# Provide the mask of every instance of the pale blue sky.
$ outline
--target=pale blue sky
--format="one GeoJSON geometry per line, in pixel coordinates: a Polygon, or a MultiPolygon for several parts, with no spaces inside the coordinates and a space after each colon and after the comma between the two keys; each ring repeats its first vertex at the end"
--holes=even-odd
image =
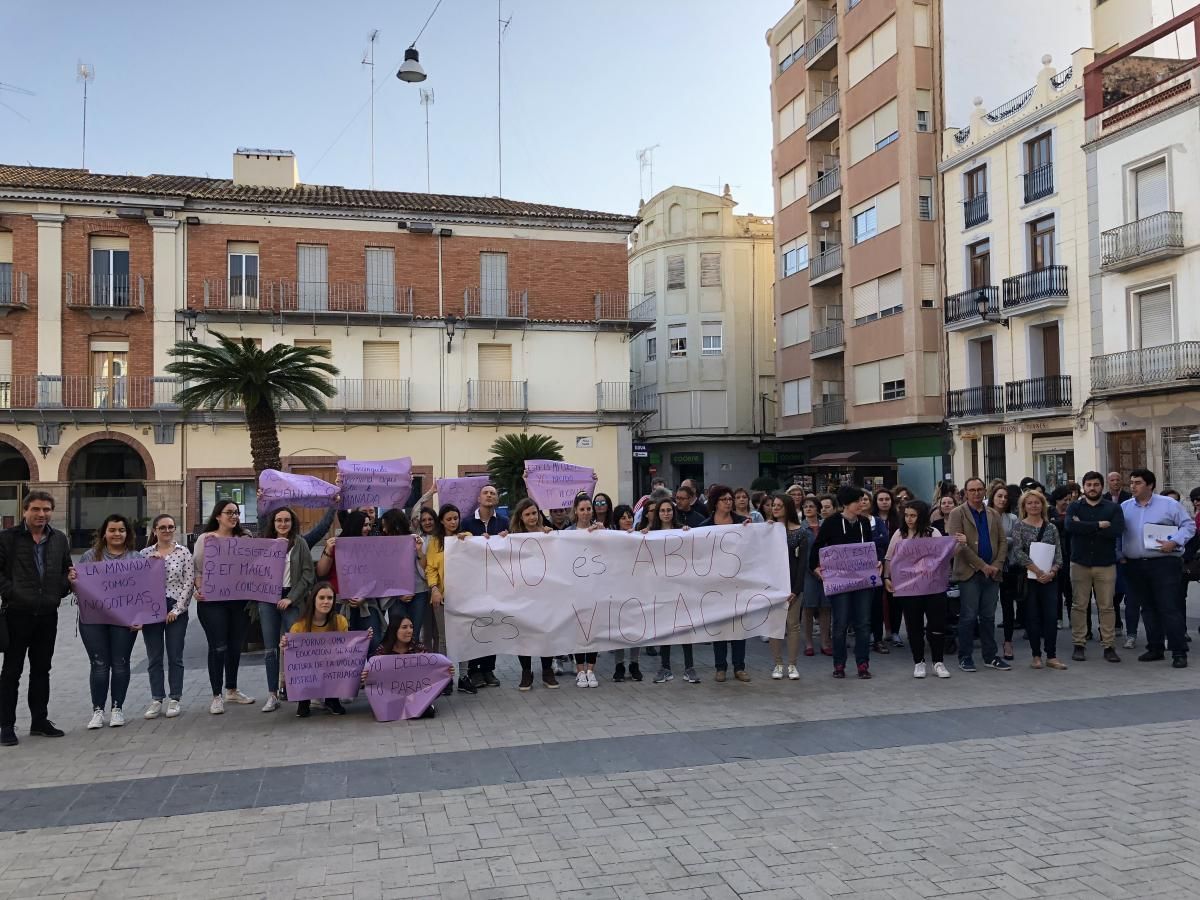
{"type": "MultiPolygon", "coordinates": [[[[230,176],[232,150],[239,145],[293,149],[304,181],[362,187],[369,185],[367,111],[350,121],[367,99],[370,74],[360,62],[370,29],[377,27],[376,186],[418,192],[425,187],[424,123],[417,87],[395,80],[394,69],[436,0],[354,0],[333,5],[323,0],[181,3],[141,0],[103,4],[81,0],[0,3],[0,81],[35,91],[34,98],[0,90],[0,100],[30,120],[0,107],[0,162],[79,166],[82,89],[73,76],[78,60],[93,64],[98,75],[89,92],[87,165],[92,171],[230,176]]],[[[503,0],[503,15],[513,17],[504,41],[504,195],[511,198],[634,213],[639,193],[638,148],[654,145],[654,188],[678,183],[713,191],[728,181],[742,213],[771,214],[769,56],[763,35],[791,4],[781,0],[503,0]]],[[[418,45],[436,100],[431,111],[434,192],[496,194],[496,0],[445,0],[418,45]]],[[[1005,39],[1047,35],[1064,45],[1013,52],[1012,40],[981,44],[976,36],[951,43],[947,66],[965,65],[965,77],[950,80],[951,93],[981,94],[994,105],[1031,83],[1041,53],[1050,50],[1058,62],[1083,41],[1067,40],[1043,11],[1036,30],[1023,15],[1007,16],[1005,39]],[[982,62],[981,54],[1004,43],[1008,59],[982,62]]],[[[975,22],[998,7],[992,0],[949,0],[948,21],[975,22]]],[[[950,98],[951,120],[965,119],[962,100],[950,98]]],[[[1053,0],[1080,7],[1085,0],[1053,0]]],[[[1032,13],[1034,0],[1019,0],[1032,13]]]]}

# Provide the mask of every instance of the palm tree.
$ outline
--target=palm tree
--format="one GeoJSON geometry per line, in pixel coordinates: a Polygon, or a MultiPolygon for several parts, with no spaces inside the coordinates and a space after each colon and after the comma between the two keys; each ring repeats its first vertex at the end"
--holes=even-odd
{"type": "Polygon", "coordinates": [[[527,495],[523,478],[525,460],[545,460],[562,461],[562,444],[545,435],[517,433],[505,435],[497,439],[488,450],[492,455],[488,462],[489,475],[501,493],[501,502],[510,507],[527,495]]]}
{"type": "Polygon", "coordinates": [[[250,437],[252,463],[257,474],[265,468],[281,468],[277,412],[283,406],[318,411],[326,409],[325,398],[335,396],[336,390],[329,380],[340,373],[330,361],[330,351],[323,347],[299,347],[277,344],[264,351],[250,338],[233,339],[217,332],[211,332],[217,340],[217,345],[207,345],[194,340],[177,342],[167,353],[176,359],[164,368],[187,384],[176,395],[176,401],[185,412],[201,408],[208,409],[242,407],[250,437]]]}

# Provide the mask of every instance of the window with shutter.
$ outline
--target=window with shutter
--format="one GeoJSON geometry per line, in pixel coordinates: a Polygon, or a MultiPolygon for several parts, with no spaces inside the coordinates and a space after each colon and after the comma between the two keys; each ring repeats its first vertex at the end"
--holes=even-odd
{"type": "Polygon", "coordinates": [[[685,289],[685,258],[681,255],[668,257],[667,262],[667,290],[680,289],[685,289]]]}
{"type": "Polygon", "coordinates": [[[879,372],[879,364],[874,362],[853,366],[854,388],[854,404],[859,405],[879,402],[881,398],[879,372]]]}
{"type": "Polygon", "coordinates": [[[508,315],[507,260],[507,253],[480,252],[481,289],[481,315],[503,317],[508,315]]]}
{"type": "Polygon", "coordinates": [[[922,47],[932,47],[930,6],[917,3],[914,7],[914,45],[922,47]]]}
{"type": "Polygon", "coordinates": [[[672,357],[685,357],[687,354],[687,325],[684,323],[668,325],[669,355],[672,357]]]}
{"type": "Polygon", "coordinates": [[[940,383],[941,368],[937,351],[927,351],[923,353],[924,373],[924,381],[923,394],[927,397],[941,397],[940,383]]]}
{"type": "Polygon", "coordinates": [[[512,381],[512,346],[507,344],[479,344],[477,351],[479,377],[480,381],[507,382],[512,381]]]}
{"type": "Polygon", "coordinates": [[[702,322],[702,345],[701,350],[703,356],[718,356],[722,354],[723,348],[723,326],[721,322],[702,322]]]}
{"type": "Polygon", "coordinates": [[[395,342],[364,341],[362,351],[363,379],[392,379],[399,378],[399,344],[395,342]]]}
{"type": "Polygon", "coordinates": [[[719,287],[721,283],[721,254],[714,252],[700,254],[700,287],[719,287]]]}
{"type": "Polygon", "coordinates": [[[12,362],[12,338],[1,338],[0,343],[0,407],[7,408],[11,406],[12,362]]]}
{"type": "Polygon", "coordinates": [[[367,310],[373,312],[394,312],[396,307],[395,301],[396,293],[394,273],[394,248],[367,248],[365,252],[366,257],[367,291],[367,310]]]}
{"type": "Polygon", "coordinates": [[[919,186],[918,211],[920,220],[932,220],[934,216],[933,179],[929,177],[922,177],[918,179],[919,186]]]}
{"type": "Polygon", "coordinates": [[[923,264],[921,266],[921,298],[923,307],[931,307],[936,304],[937,292],[936,266],[923,264]]]}
{"type": "Polygon", "coordinates": [[[852,290],[853,316],[856,324],[861,324],[879,318],[879,281],[874,279],[862,284],[854,286],[852,290]]]}
{"type": "Polygon", "coordinates": [[[810,313],[811,307],[806,306],[799,309],[790,311],[782,315],[780,319],[780,326],[781,346],[786,347],[798,344],[810,339],[810,313]]]}
{"type": "Polygon", "coordinates": [[[897,270],[878,278],[878,304],[880,317],[897,314],[903,310],[903,280],[901,270],[897,270]]]}
{"type": "Polygon", "coordinates": [[[1138,309],[1137,321],[1139,326],[1138,347],[1143,349],[1171,344],[1174,340],[1174,318],[1171,286],[1164,286],[1136,294],[1135,298],[1138,309]]]}
{"type": "Polygon", "coordinates": [[[657,280],[657,271],[656,260],[653,258],[647,258],[644,263],[643,268],[643,292],[647,298],[652,297],[656,295],[657,280]]]}
{"type": "Polygon", "coordinates": [[[327,247],[323,245],[302,245],[297,246],[298,256],[298,288],[297,295],[298,309],[305,311],[320,311],[328,309],[328,294],[329,290],[327,268],[327,247]]]}
{"type": "Polygon", "coordinates": [[[879,361],[879,371],[881,399],[885,401],[890,400],[900,399],[906,396],[906,389],[903,356],[898,356],[879,361]]]}
{"type": "Polygon", "coordinates": [[[799,414],[799,380],[791,380],[783,382],[782,401],[782,416],[793,416],[799,414]]]}
{"type": "Polygon", "coordinates": [[[1136,204],[1135,219],[1144,219],[1169,209],[1167,169],[1164,159],[1135,172],[1136,204]]]}

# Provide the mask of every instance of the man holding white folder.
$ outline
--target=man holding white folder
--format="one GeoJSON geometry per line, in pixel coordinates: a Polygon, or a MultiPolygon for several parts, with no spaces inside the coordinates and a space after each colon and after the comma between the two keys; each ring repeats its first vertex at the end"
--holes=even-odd
{"type": "Polygon", "coordinates": [[[1196,532],[1196,524],[1177,500],[1155,493],[1156,477],[1149,469],[1139,468],[1131,471],[1130,486],[1133,497],[1121,504],[1124,521],[1123,545],[1128,589],[1140,602],[1147,635],[1147,651],[1138,657],[1139,661],[1155,661],[1164,659],[1164,637],[1171,652],[1174,668],[1185,668],[1187,664],[1186,623],[1177,601],[1182,575],[1183,546],[1196,532]]]}

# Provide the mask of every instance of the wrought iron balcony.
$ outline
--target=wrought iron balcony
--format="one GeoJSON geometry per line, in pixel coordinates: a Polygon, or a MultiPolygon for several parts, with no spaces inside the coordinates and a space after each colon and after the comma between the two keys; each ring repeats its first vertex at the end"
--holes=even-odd
{"type": "Polygon", "coordinates": [[[1024,187],[1024,202],[1029,203],[1054,193],[1054,181],[1053,164],[1045,164],[1023,175],[1024,187]]]}
{"type": "Polygon", "coordinates": [[[374,410],[405,411],[410,409],[410,378],[380,379],[335,378],[332,383],[337,391],[336,395],[326,400],[327,408],[332,411],[365,411],[374,410]]]}
{"type": "Polygon", "coordinates": [[[338,314],[411,316],[413,309],[413,289],[392,283],[322,282],[285,280],[262,280],[256,277],[215,277],[202,280],[202,303],[207,312],[266,312],[274,314],[338,314]]]}
{"type": "Polygon", "coordinates": [[[127,376],[100,377],[76,375],[12,375],[3,377],[0,393],[3,407],[13,409],[58,409],[81,410],[151,409],[176,407],[175,398],[180,383],[173,377],[127,376]]]}
{"type": "MultiPolygon", "coordinates": [[[[1045,301],[1059,299],[1065,301],[1069,297],[1068,288],[1068,270],[1066,265],[1053,265],[1045,268],[1024,273],[1003,280],[1003,306],[1005,311],[1014,310],[1018,312],[1030,311],[1022,308],[1045,301]]],[[[1063,305],[1059,303],[1040,304],[1038,308],[1044,305],[1063,305]]]]}
{"type": "Polygon", "coordinates": [[[1045,410],[1068,409],[1072,408],[1071,385],[1071,377],[1067,375],[1056,375],[1006,382],[1005,387],[1005,407],[1008,413],[1015,413],[1045,410]]]}
{"type": "Polygon", "coordinates": [[[1093,357],[1091,361],[1091,387],[1094,394],[1136,393],[1149,388],[1179,384],[1200,382],[1200,342],[1190,341],[1093,357]]]}
{"type": "Polygon", "coordinates": [[[964,228],[971,228],[987,221],[989,214],[988,197],[987,193],[982,193],[964,201],[963,205],[964,223],[964,228]]]}
{"type": "Polygon", "coordinates": [[[656,294],[645,295],[639,293],[598,291],[594,293],[595,317],[596,322],[618,322],[647,327],[654,324],[656,316],[656,294]]]}
{"type": "Polygon", "coordinates": [[[13,271],[11,264],[0,264],[0,316],[6,315],[9,310],[27,308],[29,300],[28,273],[13,271]]]}
{"type": "Polygon", "coordinates": [[[528,292],[486,287],[475,287],[464,290],[464,314],[466,318],[502,319],[519,320],[528,319],[528,292]]]}
{"type": "Polygon", "coordinates": [[[808,188],[808,204],[810,209],[817,206],[841,190],[840,166],[836,166],[827,170],[808,188]]]}
{"type": "Polygon", "coordinates": [[[821,402],[812,404],[812,427],[816,428],[842,424],[846,424],[846,405],[844,396],[824,395],[821,402]]]}
{"type": "Polygon", "coordinates": [[[657,387],[652,385],[649,390],[636,387],[627,382],[598,382],[596,386],[597,400],[597,411],[620,412],[651,412],[657,410],[657,387]]]}
{"type": "Polygon", "coordinates": [[[823,252],[810,259],[809,270],[809,280],[811,284],[841,271],[843,267],[842,250],[841,244],[836,244],[829,247],[823,252]]]}
{"type": "Polygon", "coordinates": [[[484,411],[488,410],[503,411],[528,410],[528,381],[508,381],[471,379],[467,381],[468,395],[468,409],[472,411],[484,411]]]}
{"type": "Polygon", "coordinates": [[[121,319],[131,313],[144,311],[149,290],[149,279],[141,275],[112,275],[97,273],[83,276],[68,272],[64,277],[64,301],[68,308],[88,310],[97,318],[117,317],[121,319]]]}
{"type": "Polygon", "coordinates": [[[832,123],[839,113],[839,100],[840,92],[835,90],[824,98],[808,115],[806,121],[808,139],[818,139],[824,136],[826,126],[832,123]]]}
{"type": "Polygon", "coordinates": [[[838,350],[844,346],[844,323],[841,319],[830,322],[828,326],[811,334],[811,355],[815,356],[819,354],[838,350]]]}
{"type": "Polygon", "coordinates": [[[978,309],[978,296],[982,291],[987,298],[987,314],[1000,316],[1000,292],[998,286],[990,285],[970,289],[944,297],[944,318],[946,326],[961,325],[968,323],[977,323],[981,321],[978,309]]]}
{"type": "Polygon", "coordinates": [[[947,397],[947,418],[979,418],[999,416],[1004,413],[1004,387],[1000,385],[986,385],[977,387],[949,391],[947,397]]]}
{"type": "Polygon", "coordinates": [[[838,35],[836,13],[827,20],[812,38],[807,41],[805,46],[806,66],[811,68],[819,62],[821,63],[820,68],[830,68],[836,64],[836,56],[826,64],[826,53],[836,42],[838,35]]]}
{"type": "Polygon", "coordinates": [[[1184,247],[1182,213],[1175,211],[1165,211],[1101,233],[1101,268],[1105,271],[1123,271],[1162,258],[1182,254],[1184,247]]]}

